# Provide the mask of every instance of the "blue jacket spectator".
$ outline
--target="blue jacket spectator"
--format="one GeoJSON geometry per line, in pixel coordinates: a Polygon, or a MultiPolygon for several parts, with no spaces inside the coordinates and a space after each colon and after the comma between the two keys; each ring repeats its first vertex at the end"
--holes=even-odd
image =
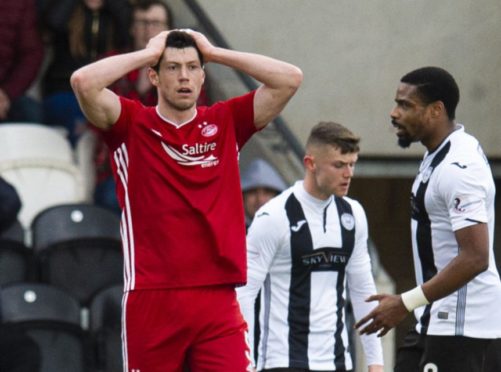
{"type": "Polygon", "coordinates": [[[273,167],[269,163],[262,159],[254,159],[248,166],[241,176],[241,185],[243,193],[244,205],[246,216],[246,226],[248,227],[252,221],[257,210],[268,201],[284,190],[287,186],[283,179],[273,167]]]}

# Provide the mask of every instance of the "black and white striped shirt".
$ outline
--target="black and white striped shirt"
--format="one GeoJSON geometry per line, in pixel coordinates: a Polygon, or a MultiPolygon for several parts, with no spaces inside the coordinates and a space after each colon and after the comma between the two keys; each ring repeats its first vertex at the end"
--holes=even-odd
{"type": "MultiPolygon", "coordinates": [[[[299,182],[266,204],[257,212],[248,234],[248,282],[246,286],[238,289],[238,298],[245,318],[252,331],[254,320],[254,300],[261,287],[260,334],[258,368],[302,368],[314,370],[337,370],[352,369],[345,315],[345,307],[348,288],[357,320],[366,314],[376,305],[363,301],[370,295],[376,293],[367,246],[368,232],[365,212],[359,203],[347,197],[342,198],[332,197],[324,201],[315,199],[304,190],[303,183],[299,182]]],[[[368,364],[383,364],[381,343],[375,335],[361,337],[368,364]]],[[[254,345],[251,333],[250,345],[254,345]]]]}
{"type": "Polygon", "coordinates": [[[487,160],[477,140],[465,132],[463,126],[459,126],[433,153],[426,153],[412,188],[412,216],[411,223],[414,263],[417,284],[421,284],[442,270],[459,254],[460,248],[455,237],[455,231],[479,223],[487,223],[489,232],[489,268],[457,291],[429,305],[416,309],[415,314],[418,320],[417,332],[433,335],[462,336],[477,338],[501,338],[501,283],[497,271],[493,254],[495,185],[487,160]]]}

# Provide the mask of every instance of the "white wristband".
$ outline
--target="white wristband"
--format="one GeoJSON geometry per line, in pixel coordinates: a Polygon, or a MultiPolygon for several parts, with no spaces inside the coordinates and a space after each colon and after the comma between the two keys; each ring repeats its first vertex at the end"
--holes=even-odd
{"type": "Polygon", "coordinates": [[[401,294],[402,302],[409,312],[413,311],[416,308],[429,304],[429,302],[426,298],[422,289],[421,286],[418,286],[413,289],[408,291],[401,294]]]}

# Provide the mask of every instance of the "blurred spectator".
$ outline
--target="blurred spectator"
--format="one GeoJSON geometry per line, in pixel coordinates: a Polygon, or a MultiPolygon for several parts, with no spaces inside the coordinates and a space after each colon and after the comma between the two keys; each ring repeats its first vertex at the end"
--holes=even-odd
{"type": "MultiPolygon", "coordinates": [[[[160,0],[139,0],[133,5],[130,32],[133,50],[139,50],[145,48],[149,40],[160,32],[172,28],[172,12],[164,1],[160,0]]],[[[148,79],[148,67],[144,67],[140,69],[132,71],[116,82],[111,88],[116,93],[125,97],[139,100],[144,104],[150,106],[156,105],[157,99],[156,90],[148,79]]]]}
{"type": "Polygon", "coordinates": [[[112,50],[123,50],[128,47],[129,35],[122,30],[128,30],[130,22],[130,6],[128,0],[44,0],[40,6],[44,23],[49,39],[53,54],[51,60],[42,80],[42,93],[44,100],[44,106],[45,122],[50,125],[62,126],[67,129],[70,141],[74,144],[78,137],[85,128],[86,122],[70,86],[69,80],[72,72],[79,68],[97,59],[112,50]]]}
{"type": "MultiPolygon", "coordinates": [[[[134,3],[132,10],[132,20],[130,28],[131,43],[133,50],[139,50],[145,48],[149,40],[160,32],[171,28],[172,22],[172,12],[165,2],[161,0],[140,0],[134,3]]],[[[95,203],[102,206],[119,213],[120,209],[118,203],[115,190],[115,181],[113,177],[107,147],[103,141],[99,140],[97,145],[96,162],[96,186],[94,194],[94,199],[95,203]]],[[[157,99],[157,92],[155,87],[151,83],[148,77],[148,66],[137,70],[133,70],[120,79],[110,87],[114,92],[125,97],[141,101],[144,105],[151,106],[156,105],[157,99]]],[[[114,54],[120,51],[112,51],[109,55],[114,54]]]]}
{"type": "MultiPolygon", "coordinates": [[[[0,295],[0,372],[35,372],[39,370],[40,362],[40,356],[37,344],[28,336],[19,330],[2,323],[2,313],[1,292],[0,295]]],[[[21,207],[21,201],[15,188],[7,182],[0,176],[0,232],[6,230],[16,221],[18,213],[21,207]]]]}
{"type": "MultiPolygon", "coordinates": [[[[258,158],[251,162],[241,176],[241,185],[243,194],[246,230],[249,227],[258,209],[274,197],[287,188],[286,184],[274,168],[269,163],[262,159],[258,158]]],[[[257,355],[260,330],[259,322],[260,302],[260,292],[255,301],[254,308],[255,313],[254,324],[255,343],[253,346],[254,353],[253,357],[257,361],[258,353],[257,355]]]]}
{"type": "MultiPolygon", "coordinates": [[[[133,50],[144,49],[150,39],[162,31],[171,29],[173,25],[173,13],[165,1],[161,0],[139,0],[132,3],[132,21],[130,27],[131,45],[133,50]]],[[[107,148],[103,141],[99,140],[97,145],[96,162],[96,185],[94,196],[95,203],[119,213],[120,209],[117,201],[115,189],[115,181],[112,174],[107,148]]],[[[129,72],[110,87],[115,93],[128,98],[138,100],[147,106],[154,106],[157,102],[157,91],[148,78],[148,66],[129,72]]],[[[204,85],[197,102],[198,105],[205,106],[209,104],[207,93],[204,85]]],[[[119,50],[108,53],[108,55],[116,54],[119,50]]],[[[210,80],[206,76],[206,81],[210,80]]]]}
{"type": "Polygon", "coordinates": [[[44,49],[38,26],[36,9],[34,0],[0,0],[0,12],[3,16],[0,26],[0,121],[21,122],[42,122],[41,104],[25,94],[28,89],[34,81],[42,64],[44,49]]]}
{"type": "Polygon", "coordinates": [[[251,162],[241,177],[241,184],[243,193],[244,207],[246,215],[246,226],[248,227],[252,221],[257,210],[268,201],[284,190],[288,186],[273,167],[269,163],[262,159],[256,159],[251,162]]]}
{"type": "MultiPolygon", "coordinates": [[[[163,31],[173,28],[173,14],[167,3],[163,0],[137,0],[132,2],[132,15],[130,27],[131,45],[131,51],[136,50],[144,49],[151,38],[163,31]]],[[[113,84],[110,88],[116,93],[127,98],[139,100],[145,105],[150,106],[156,105],[157,101],[157,94],[156,89],[151,83],[148,77],[148,73],[149,67],[145,67],[130,72],[113,84]]],[[[209,105],[206,90],[203,89],[197,102],[198,105],[209,105]]],[[[108,56],[114,54],[123,52],[123,50],[115,50],[107,54],[108,56]]]]}
{"type": "Polygon", "coordinates": [[[5,179],[0,176],[0,233],[8,229],[16,220],[19,212],[21,208],[21,201],[16,189],[9,183],[5,179]]]}

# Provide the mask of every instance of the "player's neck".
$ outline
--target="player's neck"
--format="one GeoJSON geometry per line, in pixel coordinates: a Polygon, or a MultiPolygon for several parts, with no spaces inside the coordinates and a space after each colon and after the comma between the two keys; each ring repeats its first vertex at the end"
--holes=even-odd
{"type": "Polygon", "coordinates": [[[304,190],[312,197],[318,200],[324,201],[330,198],[332,194],[326,194],[319,189],[316,185],[312,175],[306,173],[303,183],[304,190]]]}
{"type": "Polygon", "coordinates": [[[183,124],[187,122],[192,120],[195,116],[197,111],[196,109],[196,105],[193,106],[184,110],[179,109],[165,105],[159,105],[157,109],[161,116],[170,122],[178,125],[183,124]]]}
{"type": "Polygon", "coordinates": [[[440,146],[447,137],[459,127],[454,121],[448,121],[447,124],[442,125],[438,126],[436,131],[427,139],[422,141],[423,145],[427,148],[428,152],[431,153],[440,146]]]}

